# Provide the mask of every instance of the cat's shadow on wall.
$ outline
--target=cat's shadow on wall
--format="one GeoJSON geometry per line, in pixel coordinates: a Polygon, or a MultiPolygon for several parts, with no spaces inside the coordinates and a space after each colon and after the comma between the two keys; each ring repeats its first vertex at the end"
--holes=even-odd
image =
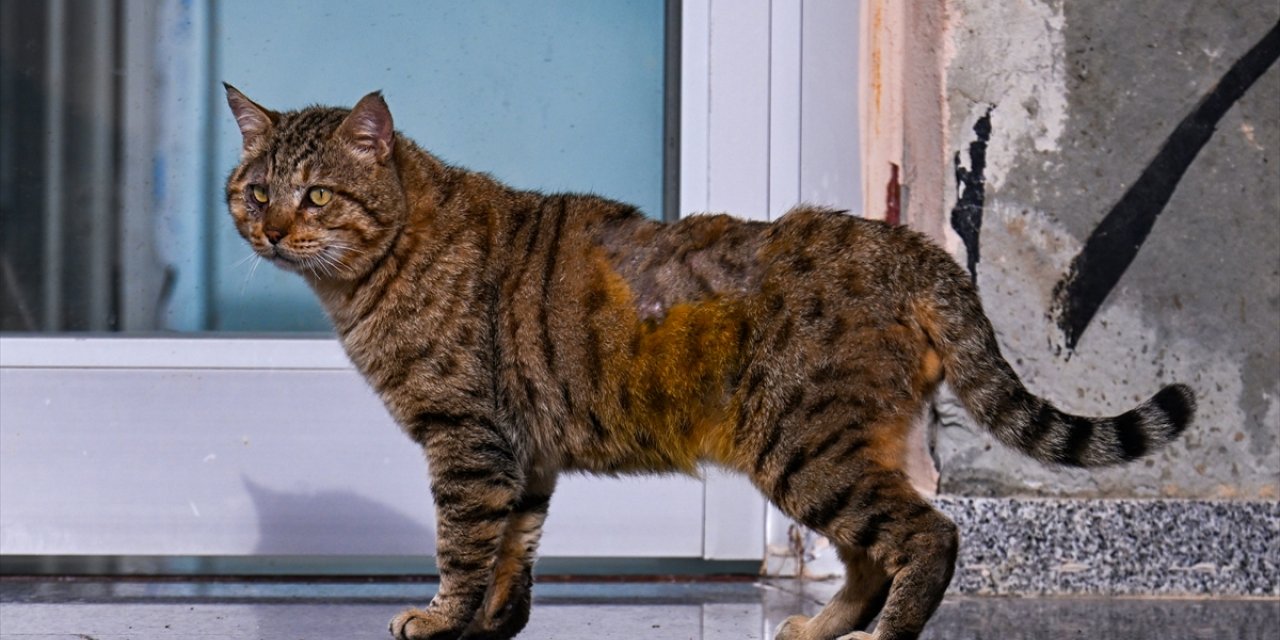
{"type": "MultiPolygon", "coordinates": [[[[254,555],[290,559],[282,565],[281,573],[322,572],[336,567],[324,564],[326,560],[340,561],[342,573],[368,575],[388,571],[420,572],[436,551],[436,535],[430,527],[395,508],[349,491],[278,491],[242,475],[242,480],[256,510],[259,533],[254,555]]],[[[256,638],[350,638],[354,640],[387,638],[386,623],[408,604],[425,605],[437,589],[434,584],[416,582],[367,586],[346,580],[326,584],[323,577],[285,598],[255,603],[251,612],[256,621],[256,638]]]]}
{"type": "MultiPolygon", "coordinates": [[[[433,556],[436,551],[436,535],[432,529],[395,508],[348,491],[315,491],[293,492],[275,490],[246,477],[241,478],[257,512],[258,541],[253,551],[256,555],[279,556],[433,556]]],[[[430,496],[423,495],[424,502],[430,502],[430,496]]]]}

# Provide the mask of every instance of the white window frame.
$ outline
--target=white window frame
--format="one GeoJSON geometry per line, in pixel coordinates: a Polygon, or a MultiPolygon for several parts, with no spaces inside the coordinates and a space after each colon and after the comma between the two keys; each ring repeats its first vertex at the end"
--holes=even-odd
{"type": "MultiPolygon", "coordinates": [[[[781,0],[745,2],[726,0],[685,1],[684,8],[681,149],[681,212],[725,211],[753,219],[774,220],[798,203],[810,203],[861,212],[863,196],[859,118],[859,66],[863,3],[840,0],[781,0]]],[[[707,549],[726,548],[729,555],[745,555],[749,550],[766,555],[762,570],[769,575],[792,575],[799,569],[790,531],[797,524],[766,502],[743,477],[710,474],[707,479],[707,549]],[[762,532],[760,538],[717,534],[744,526],[762,532]],[[735,524],[717,526],[717,519],[735,524]]],[[[843,570],[833,553],[806,558],[809,574],[834,574],[843,570]]],[[[807,555],[821,543],[809,539],[800,553],[807,555]]]]}
{"type": "MultiPolygon", "coordinates": [[[[202,473],[219,460],[216,450],[193,460],[186,445],[218,448],[243,439],[249,448],[262,415],[285,419],[280,399],[301,403],[312,428],[333,429],[332,433],[307,432],[307,439],[330,438],[348,448],[355,442],[348,422],[357,421],[368,438],[398,450],[400,469],[335,469],[358,491],[387,491],[367,498],[384,503],[417,503],[405,516],[422,530],[434,530],[422,457],[397,430],[332,338],[190,337],[171,338],[28,336],[0,336],[0,555],[387,555],[420,553],[423,547],[374,529],[340,540],[314,541],[316,523],[335,524],[324,518],[285,529],[299,541],[293,548],[274,539],[265,551],[245,530],[256,518],[245,486],[191,484],[183,489],[206,491],[219,487],[228,494],[224,505],[138,503],[124,496],[117,503],[103,504],[102,492],[61,485],[45,473],[51,465],[77,465],[94,455],[81,445],[94,433],[82,418],[110,399],[80,392],[131,394],[149,423],[117,427],[121,438],[138,440],[118,446],[118,456],[144,466],[148,455],[173,456],[173,478],[202,473]],[[215,404],[226,425],[193,445],[163,440],[170,420],[209,413],[215,404]],[[270,386],[253,394],[229,381],[248,377],[270,386]],[[395,475],[390,483],[357,481],[379,473],[395,475]],[[160,385],[151,398],[137,389],[146,383],[160,385]],[[316,387],[332,390],[331,397],[308,398],[316,387]],[[142,518],[110,517],[142,509],[142,518]]],[[[858,210],[861,198],[856,101],[856,76],[857,6],[835,0],[685,0],[681,5],[680,212],[727,211],[749,218],[774,219],[797,202],[807,201],[858,210]]],[[[746,480],[709,467],[702,479],[565,479],[554,501],[542,556],[760,560],[788,525],[746,480]]],[[[293,464],[285,455],[260,458],[236,455],[247,478],[258,472],[313,493],[343,486],[314,480],[315,468],[301,463],[296,478],[281,470],[293,464]]],[[[91,461],[106,468],[123,460],[91,461]]],[[[362,522],[341,523],[358,530],[362,522]]]]}

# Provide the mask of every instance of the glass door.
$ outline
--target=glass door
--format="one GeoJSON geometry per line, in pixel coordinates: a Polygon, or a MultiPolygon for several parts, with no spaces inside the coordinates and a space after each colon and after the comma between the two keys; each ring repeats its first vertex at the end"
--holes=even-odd
{"type": "MultiPolygon", "coordinates": [[[[387,2],[203,0],[54,0],[38,3],[0,2],[0,418],[0,557],[330,558],[419,557],[433,553],[434,524],[422,455],[398,430],[341,352],[309,291],[292,275],[258,264],[233,231],[222,201],[222,182],[239,155],[239,134],[222,98],[221,81],[228,81],[268,108],[291,109],[314,103],[349,105],[370,90],[382,89],[400,130],[447,161],[484,171],[521,188],[588,191],[638,204],[654,218],[711,210],[768,220],[801,199],[858,209],[856,56],[814,43],[857,42],[856,13],[837,0],[714,0],[387,2]]],[[[746,482],[709,468],[704,477],[568,478],[557,492],[543,545],[543,557],[761,560],[766,549],[766,503],[746,482]]]]}

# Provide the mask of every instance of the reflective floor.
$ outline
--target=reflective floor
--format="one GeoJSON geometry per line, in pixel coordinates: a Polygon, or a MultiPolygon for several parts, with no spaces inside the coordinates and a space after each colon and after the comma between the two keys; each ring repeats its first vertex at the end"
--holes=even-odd
{"type": "MultiPolygon", "coordinates": [[[[406,604],[426,601],[434,591],[434,583],[357,581],[265,582],[171,582],[2,578],[0,582],[0,640],[146,640],[200,638],[286,640],[356,639],[385,640],[387,621],[406,604]]],[[[520,639],[539,640],[631,639],[694,640],[742,640],[771,638],[770,631],[786,616],[799,612],[812,614],[835,589],[831,583],[729,581],[680,583],[628,582],[539,583],[532,620],[520,639]]],[[[923,637],[933,639],[1108,639],[1275,638],[1280,625],[1280,600],[1049,598],[948,598],[923,637]]]]}

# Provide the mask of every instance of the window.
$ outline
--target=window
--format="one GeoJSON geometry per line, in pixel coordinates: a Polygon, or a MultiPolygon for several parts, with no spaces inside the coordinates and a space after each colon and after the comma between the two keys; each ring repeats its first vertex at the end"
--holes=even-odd
{"type": "Polygon", "coordinates": [[[58,0],[2,3],[3,55],[0,132],[0,230],[0,330],[28,332],[95,331],[150,332],[329,331],[315,298],[296,276],[259,265],[232,227],[223,202],[223,179],[239,158],[239,132],[225,104],[220,83],[227,80],[266,107],[285,111],[316,103],[350,106],[370,90],[383,90],[399,129],[446,161],[491,173],[515,186],[545,190],[587,190],[638,204],[650,215],[663,215],[664,1],[652,0],[601,3],[589,0],[441,2],[395,1],[372,4],[332,1],[113,2],[58,0]]]}

